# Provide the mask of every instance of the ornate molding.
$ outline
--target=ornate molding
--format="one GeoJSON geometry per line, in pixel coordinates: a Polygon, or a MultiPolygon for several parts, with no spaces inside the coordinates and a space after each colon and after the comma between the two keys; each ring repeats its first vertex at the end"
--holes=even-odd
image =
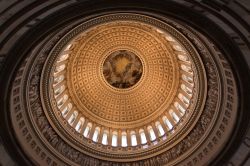
{"type": "MultiPolygon", "coordinates": [[[[207,94],[205,103],[199,100],[204,93],[199,94],[198,101],[200,106],[194,108],[197,113],[191,114],[194,116],[201,114],[199,118],[187,123],[181,130],[182,134],[166,142],[157,145],[153,148],[126,156],[115,154],[105,153],[104,151],[98,152],[98,148],[93,141],[83,140],[87,143],[81,143],[64,130],[61,124],[57,123],[51,112],[50,114],[46,109],[50,108],[41,96],[45,97],[44,92],[40,91],[44,85],[41,82],[41,73],[44,67],[45,61],[50,62],[54,62],[47,59],[49,55],[44,53],[32,54],[25,60],[18,70],[12,87],[11,104],[11,116],[14,129],[21,146],[28,147],[27,153],[37,162],[44,160],[49,164],[61,165],[63,162],[72,165],[113,165],[118,158],[121,163],[117,162],[116,165],[157,165],[181,163],[187,165],[194,165],[200,163],[206,163],[216,155],[210,152],[219,151],[230,135],[236,117],[237,109],[237,90],[235,80],[229,64],[222,54],[214,48],[208,47],[209,41],[205,39],[197,37],[197,35],[180,25],[170,20],[163,20],[168,24],[177,29],[179,33],[172,31],[171,33],[182,42],[189,52],[196,52],[201,56],[193,60],[197,65],[198,70],[203,71],[202,66],[199,62],[200,58],[204,66],[207,77],[207,94]],[[188,45],[193,45],[196,51],[191,47],[188,45]],[[84,151],[80,147],[85,146],[84,151]],[[204,105],[204,109],[198,110],[199,108],[203,108],[204,105]],[[173,143],[172,147],[168,144],[173,143]]],[[[48,53],[53,48],[62,36],[60,33],[59,36],[55,35],[53,39],[49,42],[50,47],[47,47],[48,53]]],[[[74,32],[69,38],[71,38],[79,32],[74,32]]],[[[70,130],[71,133],[78,134],[75,130],[70,130]]],[[[65,121],[63,125],[68,125],[65,121]]],[[[60,49],[56,50],[58,54],[60,49]]],[[[199,78],[201,81],[205,78],[199,78]]]]}

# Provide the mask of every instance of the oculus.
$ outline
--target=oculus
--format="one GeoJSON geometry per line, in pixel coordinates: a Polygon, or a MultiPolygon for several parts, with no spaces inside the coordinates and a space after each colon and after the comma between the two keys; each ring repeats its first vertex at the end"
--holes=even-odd
{"type": "Polygon", "coordinates": [[[108,56],[103,65],[103,74],[107,82],[114,87],[122,89],[131,87],[137,83],[140,79],[142,75],[142,64],[139,58],[133,53],[129,51],[125,50],[120,50],[112,53],[108,56]]]}

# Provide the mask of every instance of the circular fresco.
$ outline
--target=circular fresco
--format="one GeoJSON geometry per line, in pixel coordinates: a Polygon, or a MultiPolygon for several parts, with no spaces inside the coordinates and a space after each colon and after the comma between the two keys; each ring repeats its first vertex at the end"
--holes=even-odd
{"type": "Polygon", "coordinates": [[[142,64],[139,58],[133,53],[129,51],[125,50],[120,50],[112,53],[107,57],[104,63],[103,68],[103,74],[107,82],[114,87],[122,89],[131,87],[137,83],[140,79],[142,75],[142,71],[143,69],[142,64]]]}

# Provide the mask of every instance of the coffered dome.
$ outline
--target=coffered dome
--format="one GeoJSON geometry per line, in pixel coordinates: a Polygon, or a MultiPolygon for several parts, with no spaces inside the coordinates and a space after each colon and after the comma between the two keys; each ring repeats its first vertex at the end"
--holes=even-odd
{"type": "Polygon", "coordinates": [[[71,135],[75,135],[72,139],[76,140],[83,146],[87,147],[91,146],[96,151],[108,150],[113,155],[119,153],[119,157],[115,157],[117,161],[126,158],[130,160],[140,159],[135,150],[139,152],[144,151],[158,147],[156,156],[160,149],[168,148],[179,142],[183,136],[187,135],[201,114],[205,98],[202,94],[206,94],[206,75],[199,55],[196,50],[184,36],[176,29],[167,23],[148,16],[130,13],[120,13],[113,15],[106,15],[92,19],[79,25],[63,37],[51,52],[50,57],[45,68],[43,81],[45,80],[43,92],[49,92],[44,95],[52,109],[48,109],[53,119],[71,135]],[[163,143],[165,146],[157,147],[163,143]]]}
{"type": "MultiPolygon", "coordinates": [[[[55,17],[51,17],[55,24],[44,22],[38,30],[37,36],[30,32],[34,39],[24,51],[20,53],[21,58],[16,62],[8,79],[7,103],[10,132],[14,133],[16,142],[35,165],[59,165],[146,166],[171,165],[206,165],[217,159],[237,129],[237,123],[236,118],[241,114],[239,110],[243,104],[239,101],[242,97],[242,89],[239,83],[239,78],[234,65],[235,61],[230,48],[220,44],[217,36],[210,35],[210,29],[203,30],[200,26],[208,22],[193,20],[185,20],[185,15],[180,16],[175,12],[183,10],[172,10],[171,7],[165,6],[168,10],[164,12],[159,12],[160,7],[152,6],[152,10],[138,6],[135,2],[128,3],[129,9],[123,4],[114,2],[119,8],[99,8],[93,11],[89,9],[84,10],[79,7],[75,13],[76,6],[65,7],[65,12],[70,8],[71,12],[65,13],[64,18],[57,21],[55,17]]],[[[86,7],[84,2],[75,2],[81,4],[86,7]]]]}
{"type": "MultiPolygon", "coordinates": [[[[43,110],[45,116],[40,118],[41,111],[34,114],[34,125],[39,128],[46,127],[45,117],[55,132],[48,133],[48,137],[53,145],[59,150],[64,144],[58,146],[58,138],[53,135],[58,134],[68,145],[84,154],[94,156],[99,159],[111,161],[128,162],[133,162],[178,152],[178,148],[184,148],[180,155],[172,158],[169,164],[179,161],[183,156],[185,151],[190,151],[195,148],[193,140],[202,141],[210,131],[210,124],[212,127],[221,107],[217,102],[227,102],[217,94],[232,93],[232,109],[237,108],[237,103],[234,99],[236,92],[234,78],[230,75],[229,83],[234,89],[227,88],[223,90],[220,84],[224,78],[217,73],[225,69],[214,66],[213,56],[202,43],[195,33],[170,19],[162,20],[152,15],[129,13],[118,13],[99,16],[80,23],[72,27],[57,40],[45,58],[40,52],[31,65],[33,66],[30,72],[38,73],[37,66],[41,66],[41,73],[40,78],[36,75],[29,77],[27,102],[29,103],[28,109],[43,110]],[[42,106],[35,102],[39,95],[42,106]],[[40,80],[38,88],[34,82],[40,80]],[[41,93],[36,94],[37,89],[41,93]]],[[[224,63],[228,63],[223,59],[216,62],[224,63]]]]}

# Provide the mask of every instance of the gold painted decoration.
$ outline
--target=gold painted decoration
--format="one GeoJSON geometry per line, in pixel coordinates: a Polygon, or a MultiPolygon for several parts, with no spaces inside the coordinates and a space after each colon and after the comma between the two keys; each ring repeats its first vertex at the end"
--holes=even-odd
{"type": "Polygon", "coordinates": [[[49,54],[45,54],[42,49],[37,49],[22,63],[15,77],[10,96],[11,120],[19,145],[28,149],[27,154],[33,160],[42,165],[49,161],[59,165],[98,165],[102,164],[159,165],[163,164],[172,165],[189,165],[190,161],[196,161],[202,166],[210,159],[214,157],[213,149],[221,149],[226,140],[230,138],[237,112],[237,89],[233,73],[229,64],[221,52],[216,52],[216,47],[208,49],[209,40],[199,37],[193,32],[172,20],[166,19],[158,19],[141,14],[129,13],[115,13],[89,19],[76,26],[66,27],[64,31],[55,35],[44,47],[48,50],[49,54]]]}
{"type": "MultiPolygon", "coordinates": [[[[125,125],[132,128],[141,125],[141,123],[145,123],[145,119],[151,119],[153,114],[159,115],[168,107],[173,100],[178,87],[179,77],[177,58],[173,50],[164,37],[159,34],[152,26],[138,22],[132,21],[114,21],[116,22],[105,23],[90,29],[79,36],[72,49],[69,54],[69,60],[67,70],[67,85],[71,98],[75,105],[86,117],[90,117],[96,119],[106,126],[119,126],[123,129],[125,125]],[[117,88],[114,84],[110,86],[111,78],[109,81],[103,72],[109,58],[121,50],[124,50],[125,52],[135,56],[140,63],[139,69],[141,73],[137,84],[130,88],[117,88]]],[[[123,58],[124,63],[128,63],[129,59],[123,58]]],[[[114,65],[122,62],[116,61],[114,65]]]]}

